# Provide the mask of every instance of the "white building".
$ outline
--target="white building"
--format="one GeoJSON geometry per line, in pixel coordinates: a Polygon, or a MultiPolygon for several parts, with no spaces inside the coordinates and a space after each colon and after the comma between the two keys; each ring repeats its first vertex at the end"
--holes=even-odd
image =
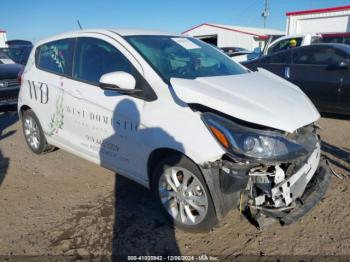
{"type": "Polygon", "coordinates": [[[6,40],[7,42],[6,32],[5,30],[1,30],[0,28],[0,48],[2,47],[6,47],[6,40]]]}
{"type": "Polygon", "coordinates": [[[342,6],[338,7],[319,9],[302,11],[292,12],[286,13],[287,17],[287,23],[286,28],[287,34],[315,33],[330,32],[350,32],[350,6],[342,6]]]}
{"type": "Polygon", "coordinates": [[[286,33],[280,30],[259,28],[246,27],[226,25],[216,24],[204,23],[189,29],[183,32],[182,34],[198,38],[204,41],[218,46],[219,47],[239,47],[244,48],[250,51],[257,47],[262,48],[265,42],[269,35],[283,35],[286,33]]]}

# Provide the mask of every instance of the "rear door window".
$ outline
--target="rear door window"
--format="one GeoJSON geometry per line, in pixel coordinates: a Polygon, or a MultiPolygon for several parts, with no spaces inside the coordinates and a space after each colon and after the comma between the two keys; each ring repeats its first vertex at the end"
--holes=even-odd
{"type": "Polygon", "coordinates": [[[343,43],[343,37],[331,37],[325,36],[324,38],[323,36],[323,41],[321,42],[328,43],[343,43]]]}
{"type": "Polygon", "coordinates": [[[323,65],[329,65],[341,62],[341,61],[345,61],[348,59],[347,58],[346,54],[337,49],[330,47],[314,47],[312,48],[307,48],[302,50],[298,50],[294,52],[293,57],[293,63],[296,64],[302,64],[323,65]]]}
{"type": "Polygon", "coordinates": [[[64,39],[46,43],[38,47],[37,55],[36,59],[38,68],[61,75],[71,76],[72,70],[72,65],[74,50],[75,38],[70,38],[68,39],[64,39]]]}

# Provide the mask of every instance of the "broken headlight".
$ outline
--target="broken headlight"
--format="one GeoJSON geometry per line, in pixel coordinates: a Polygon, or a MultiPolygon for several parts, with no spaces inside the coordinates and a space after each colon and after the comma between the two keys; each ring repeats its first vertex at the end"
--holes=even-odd
{"type": "Polygon", "coordinates": [[[218,141],[226,150],[230,154],[232,154],[237,157],[245,158],[249,158],[253,160],[262,160],[268,162],[293,160],[299,157],[306,155],[308,152],[305,147],[287,138],[283,133],[276,131],[271,131],[261,130],[243,126],[212,113],[203,113],[202,118],[212,133],[218,141]]]}

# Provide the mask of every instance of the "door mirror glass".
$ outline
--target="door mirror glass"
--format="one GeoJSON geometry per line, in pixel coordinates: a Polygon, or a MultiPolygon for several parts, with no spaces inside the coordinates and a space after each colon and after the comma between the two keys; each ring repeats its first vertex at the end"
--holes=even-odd
{"type": "Polygon", "coordinates": [[[136,83],[136,81],[134,77],[130,74],[126,72],[120,71],[116,71],[118,72],[113,72],[102,75],[99,81],[99,87],[105,90],[110,90],[117,91],[121,93],[134,93],[142,90],[135,89],[136,83]]]}

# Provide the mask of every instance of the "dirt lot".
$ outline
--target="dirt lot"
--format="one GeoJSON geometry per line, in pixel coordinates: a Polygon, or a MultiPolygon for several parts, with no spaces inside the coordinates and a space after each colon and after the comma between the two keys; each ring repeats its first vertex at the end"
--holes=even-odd
{"type": "Polygon", "coordinates": [[[247,255],[261,256],[278,255],[348,255],[346,259],[350,259],[350,218],[349,214],[350,200],[350,121],[327,118],[320,119],[321,133],[324,140],[323,151],[333,164],[335,170],[346,177],[343,181],[332,176],[332,182],[324,200],[297,224],[285,227],[275,224],[260,232],[236,211],[232,211],[217,228],[206,234],[191,234],[173,229],[167,225],[152,200],[150,193],[140,186],[104,169],[61,150],[40,156],[32,154],[25,144],[20,124],[15,113],[0,113],[0,255],[43,255],[48,256],[65,254],[65,259],[73,260],[86,255],[92,256],[104,255],[104,259],[109,260],[112,254],[145,255],[167,254],[196,255],[203,254],[224,255],[220,258],[235,258],[247,255]]]}

